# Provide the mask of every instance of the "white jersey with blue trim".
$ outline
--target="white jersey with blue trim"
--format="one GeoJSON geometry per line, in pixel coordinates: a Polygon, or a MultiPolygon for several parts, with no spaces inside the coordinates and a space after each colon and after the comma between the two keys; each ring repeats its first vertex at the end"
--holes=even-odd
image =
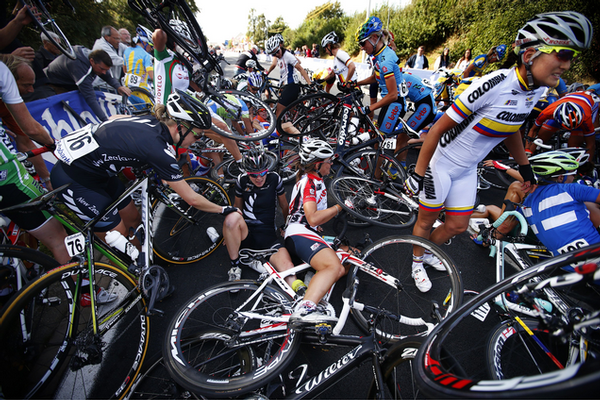
{"type": "Polygon", "coordinates": [[[474,82],[457,98],[452,106],[446,113],[451,119],[459,124],[444,133],[439,142],[436,151],[463,167],[468,167],[476,165],[499,143],[509,136],[517,132],[543,93],[545,87],[529,90],[525,82],[515,68],[499,70],[491,73],[474,82]]]}
{"type": "Polygon", "coordinates": [[[297,79],[294,73],[296,64],[300,61],[292,54],[288,51],[284,50],[281,56],[278,60],[278,65],[280,73],[280,84],[281,86],[293,83],[297,83],[297,79]]]}
{"type": "Polygon", "coordinates": [[[550,184],[543,186],[539,186],[524,199],[522,212],[531,228],[539,240],[555,255],[561,254],[570,251],[589,245],[600,242],[600,236],[589,217],[589,213],[584,202],[595,202],[600,194],[600,190],[579,184],[550,184]]]}

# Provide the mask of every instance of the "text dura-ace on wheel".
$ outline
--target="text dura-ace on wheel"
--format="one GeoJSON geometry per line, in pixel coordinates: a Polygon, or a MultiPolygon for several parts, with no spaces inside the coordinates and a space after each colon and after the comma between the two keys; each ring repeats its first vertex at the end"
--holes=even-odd
{"type": "MultiPolygon", "coordinates": [[[[356,276],[359,280],[356,300],[369,305],[386,309],[394,314],[416,319],[421,318],[427,323],[431,324],[430,328],[459,307],[462,302],[463,290],[460,273],[451,258],[433,243],[422,238],[408,235],[386,237],[370,245],[363,250],[363,259],[374,266],[366,273],[354,267],[348,274],[348,283],[352,284],[356,276]],[[416,288],[414,280],[411,276],[413,245],[420,246],[429,251],[442,261],[444,270],[440,271],[430,268],[426,268],[433,287],[427,292],[423,293],[416,288]],[[384,271],[399,280],[399,284],[396,288],[378,279],[379,271],[384,271]]],[[[422,325],[413,325],[384,319],[377,327],[377,334],[388,340],[398,340],[406,336],[427,335],[427,329],[422,325]]],[[[367,321],[370,317],[369,313],[352,310],[353,314],[359,325],[365,329],[368,327],[367,321]]]]}
{"type": "Polygon", "coordinates": [[[163,349],[165,364],[174,380],[183,387],[191,391],[211,398],[237,396],[265,385],[272,375],[273,370],[285,368],[293,358],[300,344],[300,338],[297,333],[287,331],[287,319],[292,311],[292,300],[279,288],[269,285],[262,291],[257,293],[258,285],[254,282],[243,280],[214,286],[197,294],[178,310],[168,326],[163,349]],[[256,316],[264,315],[265,319],[256,316]]]}
{"type": "MultiPolygon", "coordinates": [[[[145,301],[134,280],[117,267],[95,262],[95,280],[97,287],[102,287],[114,300],[105,304],[98,304],[98,336],[93,335],[90,308],[76,291],[75,280],[89,277],[87,265],[70,264],[54,269],[33,282],[13,297],[0,318],[0,383],[5,398],[120,398],[126,393],[142,365],[148,345],[149,328],[145,301]]],[[[89,286],[82,286],[83,291],[89,290],[89,286]]]]}
{"type": "MultiPolygon", "coordinates": [[[[201,259],[212,253],[223,242],[222,229],[223,217],[217,214],[204,212],[189,205],[174,192],[170,197],[172,204],[159,200],[155,200],[152,211],[153,215],[153,245],[155,253],[163,260],[177,264],[187,264],[201,259]],[[214,242],[207,233],[208,227],[213,227],[221,236],[214,242]]],[[[185,179],[195,192],[201,195],[210,201],[219,205],[225,206],[232,205],[225,190],[215,182],[209,179],[201,177],[190,177],[185,179]]]]}

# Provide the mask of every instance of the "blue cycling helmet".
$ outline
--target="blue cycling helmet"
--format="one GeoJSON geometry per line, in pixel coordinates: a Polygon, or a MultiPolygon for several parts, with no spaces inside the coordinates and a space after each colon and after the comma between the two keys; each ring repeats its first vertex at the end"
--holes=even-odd
{"type": "Polygon", "coordinates": [[[503,44],[499,45],[498,45],[495,50],[498,60],[498,61],[502,61],[505,58],[506,54],[507,46],[503,44]]]}
{"type": "Polygon", "coordinates": [[[356,39],[359,43],[367,39],[371,34],[376,33],[381,33],[383,26],[382,21],[377,17],[373,16],[368,19],[357,29],[356,34],[356,39]]]}
{"type": "Polygon", "coordinates": [[[248,84],[254,88],[259,88],[262,86],[263,82],[263,77],[261,72],[253,72],[248,75],[248,84]]]}
{"type": "Polygon", "coordinates": [[[140,41],[146,42],[147,43],[152,46],[153,46],[152,35],[152,31],[151,31],[147,28],[141,25],[138,25],[137,29],[136,27],[136,32],[137,36],[133,39],[134,43],[138,43],[140,41]]]}

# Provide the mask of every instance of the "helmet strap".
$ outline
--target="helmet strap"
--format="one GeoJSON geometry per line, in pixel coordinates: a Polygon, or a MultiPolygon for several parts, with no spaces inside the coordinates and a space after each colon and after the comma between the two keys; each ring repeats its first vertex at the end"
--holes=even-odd
{"type": "Polygon", "coordinates": [[[180,138],[177,144],[176,145],[176,152],[178,151],[182,144],[186,136],[192,131],[193,127],[191,124],[189,128],[188,128],[184,126],[186,129],[185,133],[183,133],[182,125],[183,124],[179,123],[177,125],[177,129],[180,136],[180,138]]]}
{"type": "Polygon", "coordinates": [[[533,89],[537,87],[535,86],[534,82],[533,77],[531,70],[531,67],[535,58],[541,54],[540,50],[534,49],[536,52],[532,55],[531,59],[527,62],[526,63],[524,59],[525,51],[521,54],[521,60],[524,66],[525,66],[528,86],[529,89],[533,89]]]}

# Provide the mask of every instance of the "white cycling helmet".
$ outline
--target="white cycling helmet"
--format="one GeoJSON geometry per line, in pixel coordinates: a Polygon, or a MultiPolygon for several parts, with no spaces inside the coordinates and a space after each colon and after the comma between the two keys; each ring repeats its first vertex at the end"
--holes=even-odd
{"type": "Polygon", "coordinates": [[[166,107],[169,115],[172,119],[178,122],[186,121],[195,127],[202,129],[207,129],[211,127],[212,123],[212,118],[209,110],[207,106],[192,96],[181,90],[176,90],[176,92],[169,95],[166,103],[166,107]]]}
{"type": "Polygon", "coordinates": [[[555,110],[553,114],[553,119],[561,125],[564,129],[569,130],[573,130],[577,128],[582,124],[584,116],[583,111],[580,106],[573,102],[567,101],[558,105],[555,110]]]}
{"type": "Polygon", "coordinates": [[[324,48],[329,44],[334,44],[338,43],[338,37],[334,30],[323,37],[321,44],[321,47],[324,48]]]}
{"type": "Polygon", "coordinates": [[[248,68],[251,68],[256,69],[257,65],[255,60],[250,59],[245,62],[245,66],[248,68]]]}
{"type": "Polygon", "coordinates": [[[515,42],[515,53],[518,54],[526,48],[534,46],[560,46],[572,48],[576,50],[589,49],[593,35],[593,28],[589,20],[583,15],[577,12],[571,11],[564,12],[553,12],[538,14],[524,25],[518,32],[515,42]]]}
{"type": "Polygon", "coordinates": [[[268,54],[272,54],[277,50],[279,46],[283,41],[280,34],[276,34],[278,35],[273,36],[268,39],[265,47],[266,51],[268,54]]]}
{"type": "Polygon", "coordinates": [[[262,85],[264,81],[262,74],[263,73],[257,72],[253,72],[248,75],[248,84],[254,88],[260,88],[262,85]]]}
{"type": "Polygon", "coordinates": [[[334,152],[333,148],[326,142],[320,139],[310,138],[309,140],[301,145],[300,151],[300,155],[301,163],[305,165],[318,160],[323,160],[333,156],[334,152]]]}

